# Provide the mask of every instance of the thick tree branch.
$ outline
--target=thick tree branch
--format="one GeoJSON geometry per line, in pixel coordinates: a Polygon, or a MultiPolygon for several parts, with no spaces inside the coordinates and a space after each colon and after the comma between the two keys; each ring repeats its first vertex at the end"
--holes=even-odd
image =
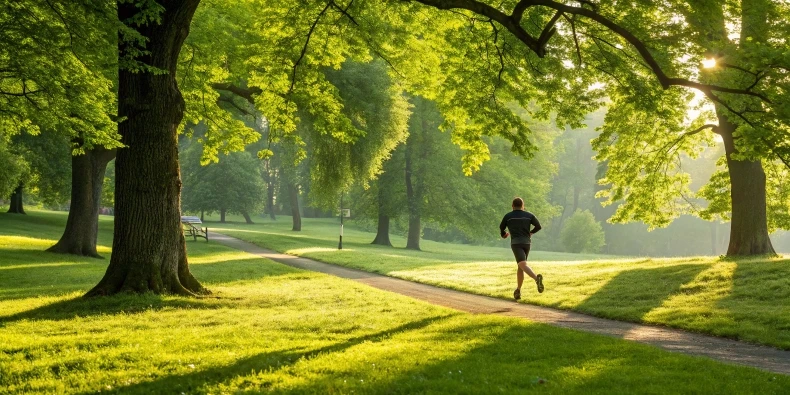
{"type": "Polygon", "coordinates": [[[217,101],[218,101],[218,105],[220,103],[226,103],[230,105],[236,109],[241,113],[245,115],[255,117],[255,114],[254,114],[248,110],[240,106],[231,98],[224,96],[220,96],[217,101]]]}
{"type": "Polygon", "coordinates": [[[587,8],[572,6],[550,0],[538,0],[520,1],[514,9],[513,14],[509,15],[485,3],[475,0],[413,0],[418,2],[441,10],[464,9],[489,18],[499,23],[540,57],[545,56],[545,44],[530,35],[520,24],[521,18],[528,8],[534,6],[543,6],[553,9],[559,13],[582,16],[592,20],[605,27],[623,38],[637,51],[664,89],[674,86],[680,86],[697,89],[704,93],[709,97],[716,92],[753,96],[767,103],[772,103],[765,95],[745,89],[732,88],[695,82],[683,78],[669,77],[664,71],[645,43],[627,29],[599,13],[592,3],[588,1],[579,2],[592,8],[587,8]]]}
{"type": "Polygon", "coordinates": [[[557,11],[544,28],[539,37],[538,40],[540,47],[545,48],[545,46],[551,38],[556,32],[555,24],[559,18],[563,15],[561,11],[557,11]]]}
{"type": "MultiPolygon", "coordinates": [[[[545,55],[545,49],[540,46],[538,40],[530,35],[520,24],[521,20],[520,15],[509,15],[487,4],[474,0],[415,0],[418,2],[441,10],[464,9],[489,18],[495,21],[504,27],[529,48],[541,57],[545,55]]],[[[522,6],[524,10],[530,6],[534,5],[534,1],[521,1],[516,7],[522,6]]],[[[523,10],[520,14],[523,15],[523,10]]]]}
{"type": "Polygon", "coordinates": [[[714,92],[718,92],[747,95],[756,97],[768,103],[772,103],[767,97],[761,94],[747,90],[699,83],[682,78],[673,78],[668,76],[663,70],[644,43],[638,38],[625,28],[593,10],[577,7],[569,6],[549,0],[533,0],[532,4],[548,7],[565,13],[583,16],[588,18],[604,26],[613,32],[621,36],[634,47],[647,64],[664,89],[674,86],[682,86],[697,89],[707,94],[714,92]]]}
{"type": "Polygon", "coordinates": [[[217,90],[221,90],[230,92],[248,101],[249,103],[254,104],[254,95],[258,95],[262,93],[262,91],[260,88],[254,87],[243,88],[233,84],[229,83],[215,83],[211,85],[213,89],[217,90]]]}

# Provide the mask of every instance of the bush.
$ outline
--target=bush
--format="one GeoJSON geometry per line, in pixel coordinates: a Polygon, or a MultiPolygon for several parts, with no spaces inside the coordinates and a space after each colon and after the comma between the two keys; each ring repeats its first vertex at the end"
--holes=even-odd
{"type": "Polygon", "coordinates": [[[596,221],[592,213],[587,210],[577,210],[566,222],[561,232],[560,237],[562,244],[566,251],[574,253],[598,253],[605,244],[605,235],[600,223],[596,221]]]}

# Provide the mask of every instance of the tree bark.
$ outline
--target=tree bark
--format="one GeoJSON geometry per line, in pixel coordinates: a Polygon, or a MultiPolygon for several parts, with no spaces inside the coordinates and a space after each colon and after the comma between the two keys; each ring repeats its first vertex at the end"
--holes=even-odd
{"type": "Polygon", "coordinates": [[[72,156],[72,180],[70,208],[66,226],[63,234],[58,242],[47,250],[51,252],[101,258],[96,249],[98,233],[98,217],[101,206],[101,196],[105,172],[108,164],[115,156],[115,150],[108,150],[101,147],[96,147],[82,155],[72,156]]]}
{"type": "Polygon", "coordinates": [[[738,153],[735,143],[735,136],[733,136],[736,126],[723,115],[718,114],[719,125],[716,131],[721,135],[724,143],[731,184],[732,213],[730,239],[726,256],[762,255],[766,254],[775,255],[775,251],[772,246],[767,227],[766,196],[766,178],[761,161],[741,161],[733,159],[733,155],[738,153]]]}
{"type": "Polygon", "coordinates": [[[23,197],[24,183],[20,182],[13,192],[10,199],[10,205],[8,213],[22,214],[26,214],[24,210],[23,203],[23,197]]]}
{"type": "Polygon", "coordinates": [[[301,227],[302,223],[300,214],[298,197],[299,193],[298,185],[294,184],[289,184],[289,194],[291,210],[292,218],[293,222],[292,231],[301,231],[301,227]]]}
{"type": "MultiPolygon", "coordinates": [[[[86,296],[108,295],[123,292],[192,295],[208,292],[189,272],[185,241],[180,220],[180,196],[181,184],[178,161],[177,128],[183,117],[185,103],[177,85],[176,74],[178,57],[199,0],[171,0],[159,3],[163,9],[159,24],[152,22],[142,25],[131,24],[129,27],[138,31],[145,42],[145,52],[135,59],[166,73],[140,72],[120,69],[118,79],[118,116],[125,120],[119,124],[119,133],[125,146],[117,152],[115,197],[116,203],[113,249],[109,266],[103,278],[86,296]]],[[[117,5],[119,21],[129,21],[140,12],[135,3],[118,1],[117,5]]],[[[119,39],[119,53],[123,55],[136,52],[129,42],[119,39]]]]}
{"type": "Polygon", "coordinates": [[[225,223],[227,221],[225,220],[226,214],[226,209],[222,208],[224,209],[220,209],[220,221],[221,223],[225,223]]]}
{"type": "Polygon", "coordinates": [[[242,212],[242,216],[244,217],[246,224],[254,224],[254,223],[251,218],[248,212],[242,212]]]}

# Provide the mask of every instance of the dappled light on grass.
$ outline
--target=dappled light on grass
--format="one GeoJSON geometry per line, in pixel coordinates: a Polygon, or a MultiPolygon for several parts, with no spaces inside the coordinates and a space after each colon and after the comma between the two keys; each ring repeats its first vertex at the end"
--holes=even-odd
{"type": "Polygon", "coordinates": [[[705,268],[705,265],[684,264],[680,265],[629,268],[618,273],[582,302],[575,306],[576,311],[593,312],[605,317],[622,319],[639,322],[648,313],[672,295],[678,292],[684,284],[690,281],[705,268]]]}
{"type": "MultiPolygon", "coordinates": [[[[649,258],[619,258],[534,251],[530,255],[529,264],[536,272],[544,274],[545,292],[539,295],[530,279],[525,280],[522,302],[582,312],[614,319],[664,325],[763,343],[790,349],[790,268],[790,261],[776,258],[753,258],[734,261],[722,261],[717,257],[649,258]],[[735,262],[739,269],[718,281],[709,281],[705,278],[728,266],[722,262],[735,262]]],[[[338,254],[335,223],[322,219],[305,219],[303,235],[310,236],[304,239],[292,239],[288,221],[242,226],[238,229],[266,229],[266,236],[237,231],[235,226],[229,226],[226,233],[268,248],[349,267],[478,294],[510,299],[516,283],[516,266],[509,249],[424,242],[425,252],[369,245],[375,234],[347,228],[344,245],[353,246],[354,252],[338,254]]],[[[393,235],[392,240],[396,246],[405,245],[403,238],[393,235]]]]}
{"type": "Polygon", "coordinates": [[[246,253],[236,251],[238,252],[230,252],[214,253],[208,254],[192,257],[190,257],[189,261],[190,265],[200,265],[209,264],[224,263],[232,261],[248,259],[250,258],[250,255],[246,253]]]}
{"type": "MultiPolygon", "coordinates": [[[[349,281],[285,266],[212,243],[187,243],[194,272],[213,291],[210,297],[188,298],[172,296],[121,294],[109,297],[85,298],[80,296],[101,277],[107,261],[71,257],[68,265],[44,269],[32,266],[7,271],[21,276],[0,276],[0,393],[89,393],[112,391],[127,393],[233,393],[237,392],[354,393],[462,393],[517,392],[539,389],[546,394],[644,392],[731,393],[747,388],[757,393],[777,393],[790,385],[790,378],[671,353],[611,338],[540,325],[517,319],[459,313],[349,281]]],[[[26,250],[7,255],[7,266],[44,265],[68,258],[35,250],[26,250]]],[[[497,262],[448,263],[448,275],[464,275],[462,268],[469,266],[481,271],[497,262]]],[[[359,256],[359,251],[335,256],[359,256]]]]}
{"type": "Polygon", "coordinates": [[[14,265],[6,265],[0,266],[0,270],[14,270],[36,268],[58,267],[65,266],[70,266],[90,264],[87,262],[54,262],[52,263],[26,264],[14,265]]]}
{"type": "Polygon", "coordinates": [[[39,250],[55,244],[56,240],[43,239],[39,238],[5,235],[0,241],[0,248],[7,249],[30,250],[39,250]]]}
{"type": "MultiPolygon", "coordinates": [[[[724,329],[736,325],[732,313],[726,309],[717,307],[718,302],[722,299],[731,295],[733,287],[733,277],[737,266],[736,262],[720,261],[711,265],[701,272],[692,280],[681,285],[678,291],[663,301],[661,305],[648,312],[643,318],[646,322],[665,322],[670,323],[683,322],[693,329],[698,329],[701,323],[705,326],[713,324],[714,332],[716,327],[724,329]]],[[[725,333],[716,333],[723,336],[725,333]]]]}

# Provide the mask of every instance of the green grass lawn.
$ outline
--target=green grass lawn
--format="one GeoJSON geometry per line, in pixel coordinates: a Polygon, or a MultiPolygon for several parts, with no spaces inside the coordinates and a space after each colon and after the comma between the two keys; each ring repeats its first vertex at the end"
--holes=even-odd
{"type": "MultiPolygon", "coordinates": [[[[713,257],[658,259],[628,258],[532,251],[530,255],[530,266],[545,277],[546,291],[539,295],[528,281],[521,298],[527,303],[573,310],[614,319],[664,325],[790,349],[790,259],[767,259],[728,261],[713,257]]],[[[255,226],[238,223],[208,223],[210,228],[278,251],[415,281],[496,297],[511,298],[515,283],[516,266],[506,241],[501,248],[448,244],[423,241],[421,252],[405,250],[405,238],[392,235],[395,248],[369,245],[375,234],[346,228],[343,251],[337,250],[338,223],[336,219],[303,219],[303,232],[291,232],[291,217],[281,217],[277,222],[257,217],[255,226]]]]}
{"type": "MultiPolygon", "coordinates": [[[[464,314],[326,275],[301,271],[212,243],[188,242],[192,272],[214,292],[212,297],[196,299],[171,296],[131,295],[84,299],[79,296],[99,280],[108,260],[75,258],[43,252],[66,221],[62,214],[33,212],[28,216],[0,215],[0,393],[235,393],[240,391],[306,393],[508,393],[534,390],[544,393],[733,393],[778,394],[790,387],[790,377],[667,352],[648,346],[509,318],[464,314]]],[[[103,222],[101,240],[106,244],[110,222],[103,222]]]]}

